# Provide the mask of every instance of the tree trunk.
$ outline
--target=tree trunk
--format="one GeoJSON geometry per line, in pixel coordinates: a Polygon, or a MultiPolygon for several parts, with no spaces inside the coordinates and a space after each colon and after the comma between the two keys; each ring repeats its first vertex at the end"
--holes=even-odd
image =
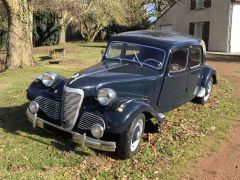
{"type": "Polygon", "coordinates": [[[60,27],[59,38],[58,44],[64,44],[66,41],[66,27],[63,25],[60,27]]]}
{"type": "Polygon", "coordinates": [[[91,42],[93,42],[94,41],[96,37],[102,29],[102,26],[100,24],[96,29],[91,38],[91,42]]]}
{"type": "Polygon", "coordinates": [[[66,31],[68,26],[71,22],[73,19],[74,18],[70,16],[67,11],[63,11],[59,14],[58,19],[58,21],[60,29],[59,39],[58,44],[64,44],[66,41],[66,31]]]}
{"type": "Polygon", "coordinates": [[[2,0],[7,10],[8,18],[9,37],[8,41],[7,52],[7,60],[6,67],[12,69],[28,67],[32,65],[33,65],[32,51],[31,28],[32,27],[30,17],[31,19],[31,8],[29,4],[28,5],[28,0],[2,0]]]}

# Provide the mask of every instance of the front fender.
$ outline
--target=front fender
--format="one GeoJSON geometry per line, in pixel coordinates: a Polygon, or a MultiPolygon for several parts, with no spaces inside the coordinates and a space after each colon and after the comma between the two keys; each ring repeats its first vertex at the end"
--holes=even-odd
{"type": "Polygon", "coordinates": [[[66,83],[66,78],[59,76],[58,76],[56,80],[52,86],[50,87],[45,87],[41,81],[42,80],[37,79],[33,82],[31,84],[28,88],[27,91],[27,99],[31,101],[35,99],[37,97],[42,96],[46,96],[51,98],[52,96],[52,99],[61,99],[63,91],[64,84],[66,83]]]}
{"type": "Polygon", "coordinates": [[[108,122],[109,127],[108,128],[108,132],[111,133],[116,134],[120,134],[126,130],[134,119],[139,113],[147,113],[151,115],[153,117],[157,118],[157,120],[162,122],[164,120],[163,119],[157,111],[146,102],[144,100],[138,99],[133,99],[132,101],[127,104],[126,105],[123,111],[124,112],[112,111],[107,111],[104,113],[105,117],[108,122]]]}

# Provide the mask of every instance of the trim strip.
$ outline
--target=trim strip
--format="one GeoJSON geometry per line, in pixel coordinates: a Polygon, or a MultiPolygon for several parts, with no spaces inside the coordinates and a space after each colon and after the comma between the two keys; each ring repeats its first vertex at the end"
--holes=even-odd
{"type": "Polygon", "coordinates": [[[83,77],[89,76],[95,74],[107,71],[121,67],[127,66],[127,64],[125,65],[117,66],[112,68],[106,69],[105,69],[91,73],[84,75],[80,75],[82,76],[77,77],[74,79],[69,83],[70,85],[74,82],[83,77]]]}

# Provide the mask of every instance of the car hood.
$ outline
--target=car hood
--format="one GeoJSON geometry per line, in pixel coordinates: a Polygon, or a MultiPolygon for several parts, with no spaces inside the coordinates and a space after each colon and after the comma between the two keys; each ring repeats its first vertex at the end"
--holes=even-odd
{"type": "Polygon", "coordinates": [[[112,88],[116,91],[121,94],[134,94],[142,96],[146,96],[150,93],[156,79],[155,71],[148,68],[149,67],[141,66],[136,63],[127,62],[111,61],[104,61],[87,69],[83,71],[76,73],[72,78],[68,80],[66,86],[73,88],[77,88],[84,89],[85,91],[89,90],[97,92],[100,88],[112,88]]]}

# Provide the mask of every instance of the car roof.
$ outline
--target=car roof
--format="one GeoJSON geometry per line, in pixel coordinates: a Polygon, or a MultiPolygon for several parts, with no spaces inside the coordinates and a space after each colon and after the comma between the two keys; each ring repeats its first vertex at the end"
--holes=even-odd
{"type": "Polygon", "coordinates": [[[190,35],[186,35],[178,33],[164,33],[159,31],[149,30],[146,30],[142,31],[133,31],[121,33],[114,36],[112,38],[110,41],[122,41],[134,43],[138,44],[142,44],[160,48],[166,50],[172,49],[173,47],[182,46],[197,45],[201,45],[203,41],[201,39],[194,37],[190,35]]]}

